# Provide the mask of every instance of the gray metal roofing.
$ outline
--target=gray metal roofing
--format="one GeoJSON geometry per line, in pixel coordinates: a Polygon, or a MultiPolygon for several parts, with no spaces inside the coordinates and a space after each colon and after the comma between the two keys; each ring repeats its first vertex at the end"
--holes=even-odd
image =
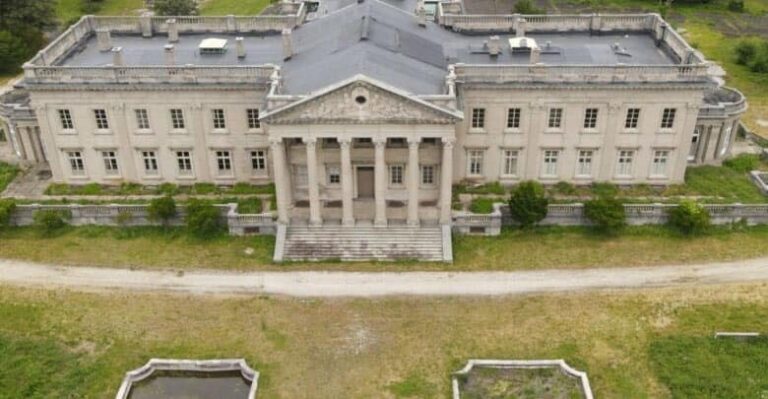
{"type": "MultiPolygon", "coordinates": [[[[245,35],[244,44],[248,56],[238,60],[234,47],[236,34],[181,34],[176,47],[176,64],[217,65],[255,65],[271,63],[281,66],[284,72],[284,89],[289,94],[301,94],[311,92],[358,74],[363,74],[415,94],[434,94],[442,92],[447,65],[460,62],[470,64],[527,64],[529,57],[505,51],[493,59],[483,49],[487,36],[467,35],[447,30],[430,21],[425,28],[417,25],[414,14],[389,4],[400,0],[367,0],[361,4],[355,3],[328,13],[295,29],[293,35],[294,56],[283,62],[281,35],[245,35]],[[220,55],[200,55],[197,49],[199,42],[208,36],[229,39],[229,51],[220,55]]],[[[654,65],[675,63],[668,55],[657,47],[649,35],[642,33],[592,35],[585,33],[531,33],[541,48],[550,41],[552,51],[543,51],[539,61],[547,64],[637,64],[654,65]],[[630,56],[618,54],[610,46],[617,42],[630,56]]],[[[116,34],[112,36],[113,45],[122,47],[126,65],[164,65],[165,35],[151,38],[116,34]]],[[[60,64],[69,66],[104,65],[112,63],[111,53],[98,51],[96,38],[92,36],[60,64]]],[[[504,46],[509,35],[500,35],[504,46]]]]}

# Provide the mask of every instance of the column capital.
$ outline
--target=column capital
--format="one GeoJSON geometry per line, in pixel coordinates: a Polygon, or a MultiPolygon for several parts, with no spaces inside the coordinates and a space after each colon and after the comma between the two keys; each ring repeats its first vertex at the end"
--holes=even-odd
{"type": "Polygon", "coordinates": [[[449,148],[454,146],[456,139],[453,137],[444,137],[441,139],[444,146],[449,148]]]}
{"type": "Polygon", "coordinates": [[[283,143],[283,138],[279,137],[270,137],[269,140],[270,145],[273,146],[281,146],[285,143],[283,143]]]}
{"type": "Polygon", "coordinates": [[[372,141],[376,147],[381,147],[383,148],[387,141],[387,139],[383,137],[375,137],[371,139],[373,140],[372,141]]]}
{"type": "Polygon", "coordinates": [[[303,137],[302,140],[303,143],[308,146],[314,146],[317,142],[317,138],[313,137],[303,137]]]}
{"type": "Polygon", "coordinates": [[[340,145],[344,146],[344,145],[348,146],[352,141],[352,138],[347,136],[341,136],[343,137],[338,137],[337,140],[338,141],[340,145]]]}
{"type": "Polygon", "coordinates": [[[409,137],[408,136],[407,141],[411,146],[415,145],[419,145],[421,143],[422,139],[421,137],[409,137]]]}

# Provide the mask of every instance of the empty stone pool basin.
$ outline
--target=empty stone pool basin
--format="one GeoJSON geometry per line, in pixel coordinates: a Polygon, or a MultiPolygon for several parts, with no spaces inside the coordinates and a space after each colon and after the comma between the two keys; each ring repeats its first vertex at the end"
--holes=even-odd
{"type": "Polygon", "coordinates": [[[239,371],[202,372],[198,371],[156,371],[149,377],[132,385],[128,398],[133,399],[247,399],[251,388],[251,381],[246,380],[239,371]]]}

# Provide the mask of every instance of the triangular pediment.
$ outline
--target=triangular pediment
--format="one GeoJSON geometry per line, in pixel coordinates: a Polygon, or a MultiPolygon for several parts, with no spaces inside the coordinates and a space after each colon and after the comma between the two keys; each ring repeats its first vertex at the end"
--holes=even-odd
{"type": "Polygon", "coordinates": [[[357,76],[352,79],[330,87],[311,96],[266,113],[261,119],[273,125],[320,124],[453,124],[464,117],[460,111],[445,109],[406,93],[363,76],[357,76]]]}

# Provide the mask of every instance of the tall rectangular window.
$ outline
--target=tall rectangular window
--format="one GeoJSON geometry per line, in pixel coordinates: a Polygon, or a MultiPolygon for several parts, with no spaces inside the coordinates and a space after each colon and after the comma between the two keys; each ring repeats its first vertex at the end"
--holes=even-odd
{"type": "Polygon", "coordinates": [[[584,123],[583,127],[586,129],[595,129],[597,126],[598,108],[587,108],[585,111],[584,123]]]}
{"type": "Polygon", "coordinates": [[[59,109],[58,112],[59,117],[62,129],[67,130],[75,129],[74,128],[72,117],[69,109],[59,109]]]}
{"type": "Polygon", "coordinates": [[[70,165],[72,175],[80,176],[85,175],[84,162],[81,151],[68,151],[67,155],[70,165]]]}
{"type": "Polygon", "coordinates": [[[389,168],[390,185],[399,185],[403,184],[403,175],[404,169],[403,165],[390,165],[389,168]]]}
{"type": "Polygon", "coordinates": [[[469,150],[468,153],[468,175],[473,176],[482,176],[483,174],[484,150],[469,150]]]}
{"type": "Polygon", "coordinates": [[[518,172],[519,150],[503,150],[502,175],[507,176],[517,176],[518,172]]]}
{"type": "Polygon", "coordinates": [[[172,125],[173,129],[185,129],[185,123],[183,111],[184,110],[177,108],[170,110],[172,125]]]}
{"type": "Polygon", "coordinates": [[[216,151],[215,153],[217,165],[217,168],[219,175],[227,175],[231,174],[232,169],[232,165],[231,152],[229,151],[216,151]]]}
{"type": "Polygon", "coordinates": [[[225,117],[224,110],[222,109],[212,109],[212,113],[213,125],[214,129],[225,129],[226,127],[225,117]]]}
{"type": "Polygon", "coordinates": [[[667,150],[658,150],[654,152],[651,175],[657,177],[667,177],[667,168],[669,157],[670,152],[667,150]]]}
{"type": "Polygon", "coordinates": [[[471,128],[476,129],[483,129],[485,126],[485,108],[473,108],[472,111],[471,128]]]}
{"type": "Polygon", "coordinates": [[[259,118],[259,109],[247,109],[247,116],[248,128],[251,129],[260,129],[261,127],[260,121],[259,118]]]}
{"type": "Polygon", "coordinates": [[[520,127],[521,109],[519,108],[509,108],[507,115],[507,129],[517,129],[520,127]]]}
{"type": "Polygon", "coordinates": [[[548,128],[557,129],[561,128],[562,123],[563,109],[561,108],[552,108],[549,110],[548,123],[548,128]]]}
{"type": "Polygon", "coordinates": [[[102,157],[104,162],[105,170],[106,175],[115,175],[119,174],[117,155],[116,157],[116,151],[102,151],[102,157]]]}
{"type": "Polygon", "coordinates": [[[436,180],[436,165],[421,165],[421,184],[425,186],[431,186],[435,184],[436,180]]]}
{"type": "Polygon", "coordinates": [[[543,171],[542,175],[549,177],[557,176],[559,150],[545,150],[543,156],[543,171]]]}
{"type": "Polygon", "coordinates": [[[577,165],[576,176],[585,177],[591,176],[592,172],[592,167],[594,152],[593,150],[579,150],[578,153],[577,165]]]}
{"type": "Polygon", "coordinates": [[[107,117],[107,114],[105,109],[94,109],[95,122],[96,122],[97,129],[104,130],[105,130],[109,129],[109,125],[107,117]]]}
{"type": "Polygon", "coordinates": [[[327,164],[326,169],[327,183],[330,185],[335,185],[340,184],[341,180],[340,173],[340,165],[336,164],[327,164]]]}
{"type": "Polygon", "coordinates": [[[251,167],[252,171],[256,174],[262,174],[266,171],[267,163],[267,154],[266,150],[250,150],[251,167]]]}
{"type": "Polygon", "coordinates": [[[635,151],[631,150],[621,150],[618,152],[617,167],[616,175],[625,177],[632,176],[632,168],[634,155],[635,151]]]}
{"type": "Polygon", "coordinates": [[[625,121],[625,129],[637,129],[638,125],[640,113],[640,108],[628,108],[625,121]]]}
{"type": "Polygon", "coordinates": [[[136,124],[138,129],[145,130],[150,129],[149,119],[148,117],[148,113],[146,109],[135,109],[136,124]]]}
{"type": "Polygon", "coordinates": [[[141,153],[144,166],[144,171],[146,175],[157,175],[159,170],[158,165],[157,155],[155,151],[142,151],[141,153]]]}
{"type": "Polygon", "coordinates": [[[192,164],[191,151],[176,151],[176,155],[179,175],[186,176],[192,175],[193,168],[192,164]]]}
{"type": "Polygon", "coordinates": [[[661,129],[673,129],[676,113],[676,108],[664,108],[661,123],[661,129]]]}

